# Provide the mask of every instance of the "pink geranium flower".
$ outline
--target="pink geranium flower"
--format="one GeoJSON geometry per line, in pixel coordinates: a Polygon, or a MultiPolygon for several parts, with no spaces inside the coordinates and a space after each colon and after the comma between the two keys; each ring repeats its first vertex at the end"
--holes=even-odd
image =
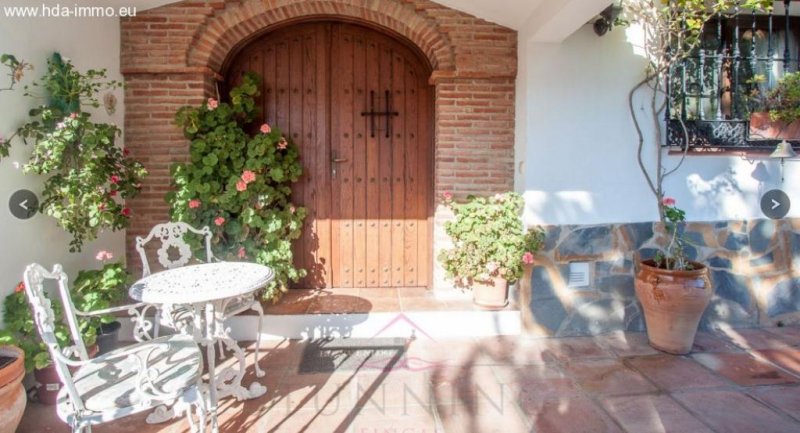
{"type": "Polygon", "coordinates": [[[452,201],[453,197],[452,193],[450,192],[444,192],[442,195],[445,201],[450,202],[448,201],[452,201]]]}
{"type": "Polygon", "coordinates": [[[111,184],[116,184],[118,183],[120,179],[119,176],[115,175],[111,175],[109,180],[111,184]]]}
{"type": "Polygon", "coordinates": [[[238,258],[242,259],[246,257],[246,251],[244,247],[240,247],[237,254],[238,258]]]}
{"type": "Polygon", "coordinates": [[[102,250],[96,254],[96,260],[101,261],[109,260],[113,259],[113,255],[110,251],[102,250]]]}
{"type": "Polygon", "coordinates": [[[25,291],[25,287],[24,282],[19,282],[15,288],[15,293],[20,293],[25,291]]]}
{"type": "Polygon", "coordinates": [[[533,264],[534,260],[534,255],[530,252],[525,252],[523,255],[522,260],[524,264],[533,264]]]}
{"type": "Polygon", "coordinates": [[[278,149],[283,150],[287,148],[288,147],[288,143],[286,139],[283,137],[282,136],[277,145],[278,149]]]}
{"type": "Polygon", "coordinates": [[[236,187],[237,191],[242,192],[246,190],[247,188],[247,183],[241,180],[236,183],[236,187]]]}
{"type": "Polygon", "coordinates": [[[195,209],[200,207],[201,203],[199,199],[193,199],[189,201],[188,205],[190,209],[195,209]]]}
{"type": "Polygon", "coordinates": [[[669,197],[664,197],[663,201],[662,202],[664,206],[675,206],[676,202],[677,201],[673,198],[669,197]]]}
{"type": "Polygon", "coordinates": [[[217,100],[213,98],[209,98],[207,102],[208,109],[212,111],[218,107],[218,102],[217,100]]]}
{"type": "Polygon", "coordinates": [[[69,117],[71,118],[69,119],[76,119],[78,117],[78,113],[76,112],[72,112],[74,113],[71,113],[69,117]]]}
{"type": "Polygon", "coordinates": [[[256,175],[253,171],[247,170],[246,170],[242,173],[241,180],[248,184],[256,180],[256,175]]]}
{"type": "Polygon", "coordinates": [[[290,213],[294,214],[296,211],[295,205],[294,207],[293,205],[289,207],[289,209],[290,213]]]}
{"type": "Polygon", "coordinates": [[[264,134],[269,134],[271,131],[271,127],[266,123],[260,127],[260,132],[264,134]]]}
{"type": "Polygon", "coordinates": [[[131,214],[131,209],[126,207],[121,210],[121,214],[126,217],[129,217],[131,214]]]}
{"type": "Polygon", "coordinates": [[[222,226],[225,222],[226,221],[224,217],[217,217],[214,221],[215,225],[220,226],[222,226]]]}

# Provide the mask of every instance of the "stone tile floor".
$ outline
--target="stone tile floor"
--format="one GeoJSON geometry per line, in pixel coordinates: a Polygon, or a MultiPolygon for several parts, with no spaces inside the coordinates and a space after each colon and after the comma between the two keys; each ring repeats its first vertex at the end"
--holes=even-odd
{"type": "MultiPolygon", "coordinates": [[[[644,334],[612,334],[591,338],[585,337],[550,339],[511,337],[462,340],[415,340],[408,345],[405,366],[386,371],[366,369],[328,373],[298,374],[298,365],[307,342],[293,340],[263,343],[268,350],[261,363],[268,372],[262,382],[269,388],[265,396],[251,401],[222,400],[219,412],[221,432],[451,433],[514,432],[622,432],[741,433],[800,432],[800,328],[772,328],[699,334],[694,352],[688,356],[671,356],[649,348],[644,334]]],[[[67,427],[56,418],[53,408],[30,402],[19,433],[68,432],[67,427]]],[[[143,415],[95,428],[94,433],[175,433],[188,431],[183,420],[160,425],[145,425],[143,415]]],[[[251,367],[246,381],[254,380],[251,367]]]]}

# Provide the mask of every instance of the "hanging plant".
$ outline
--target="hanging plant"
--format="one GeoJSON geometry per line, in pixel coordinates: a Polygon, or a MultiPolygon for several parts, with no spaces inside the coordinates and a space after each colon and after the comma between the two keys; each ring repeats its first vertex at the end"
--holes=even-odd
{"type": "Polygon", "coordinates": [[[56,219],[58,225],[74,236],[69,245],[70,252],[80,251],[85,242],[93,240],[103,229],[120,230],[129,225],[130,209],[126,208],[123,201],[138,195],[141,179],[148,174],[141,164],[128,157],[126,152],[116,146],[116,138],[122,133],[116,125],[92,122],[90,113],[81,110],[85,107],[99,108],[100,104],[96,96],[101,91],[122,87],[120,82],[106,80],[106,70],[92,70],[82,73],[57,53],[49,60],[46,74],[31,86],[26,86],[26,96],[47,99],[47,103],[29,111],[30,121],[17,130],[15,135],[33,146],[31,160],[23,167],[23,172],[46,176],[39,211],[56,219]],[[41,89],[44,95],[36,94],[41,89]]]}
{"type": "Polygon", "coordinates": [[[273,299],[290,281],[297,281],[305,275],[305,271],[294,267],[291,242],[300,237],[306,210],[291,203],[291,186],[302,174],[298,148],[284,137],[278,129],[265,124],[257,128],[253,123],[257,111],[254,98],[258,96],[257,77],[251,74],[244,77],[243,84],[230,92],[231,103],[222,103],[212,98],[199,107],[184,107],[176,114],[176,121],[191,142],[189,148],[190,162],[173,164],[171,172],[173,191],[167,194],[173,220],[184,221],[197,227],[209,226],[214,233],[213,243],[215,256],[228,260],[250,260],[270,266],[277,276],[263,297],[273,299]]]}
{"type": "MultiPolygon", "coordinates": [[[[5,54],[0,54],[0,65],[8,70],[7,75],[9,79],[9,84],[4,87],[0,87],[0,92],[14,90],[15,85],[21,81],[24,76],[25,72],[33,69],[33,66],[22,60],[18,60],[14,55],[3,53],[5,54]]],[[[5,138],[1,133],[0,136],[0,157],[5,157],[9,156],[10,140],[5,138]]]]}

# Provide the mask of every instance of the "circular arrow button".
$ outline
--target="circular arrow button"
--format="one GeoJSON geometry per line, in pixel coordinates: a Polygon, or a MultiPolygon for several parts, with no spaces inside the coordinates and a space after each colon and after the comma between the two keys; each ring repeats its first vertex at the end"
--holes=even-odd
{"type": "Polygon", "coordinates": [[[765,216],[771,219],[783,219],[788,213],[792,204],[787,194],[781,190],[775,189],[776,190],[771,190],[764,194],[760,202],[761,209],[765,216]]]}
{"type": "Polygon", "coordinates": [[[25,220],[33,217],[38,212],[39,201],[37,196],[33,192],[23,189],[17,191],[12,194],[9,200],[9,208],[12,215],[19,219],[25,220]]]}

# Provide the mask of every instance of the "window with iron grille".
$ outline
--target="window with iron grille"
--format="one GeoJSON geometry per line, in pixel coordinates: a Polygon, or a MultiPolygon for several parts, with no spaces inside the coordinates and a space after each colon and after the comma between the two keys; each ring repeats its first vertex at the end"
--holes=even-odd
{"type": "Polygon", "coordinates": [[[773,148],[780,141],[785,139],[800,147],[800,120],[793,123],[774,120],[768,112],[780,96],[773,91],[780,82],[792,74],[800,74],[800,0],[783,0],[775,3],[784,7],[765,14],[736,13],[732,18],[718,17],[706,23],[702,42],[692,55],[671,69],[667,90],[667,145],[684,148],[687,136],[689,148],[718,150],[731,149],[773,148]]]}

